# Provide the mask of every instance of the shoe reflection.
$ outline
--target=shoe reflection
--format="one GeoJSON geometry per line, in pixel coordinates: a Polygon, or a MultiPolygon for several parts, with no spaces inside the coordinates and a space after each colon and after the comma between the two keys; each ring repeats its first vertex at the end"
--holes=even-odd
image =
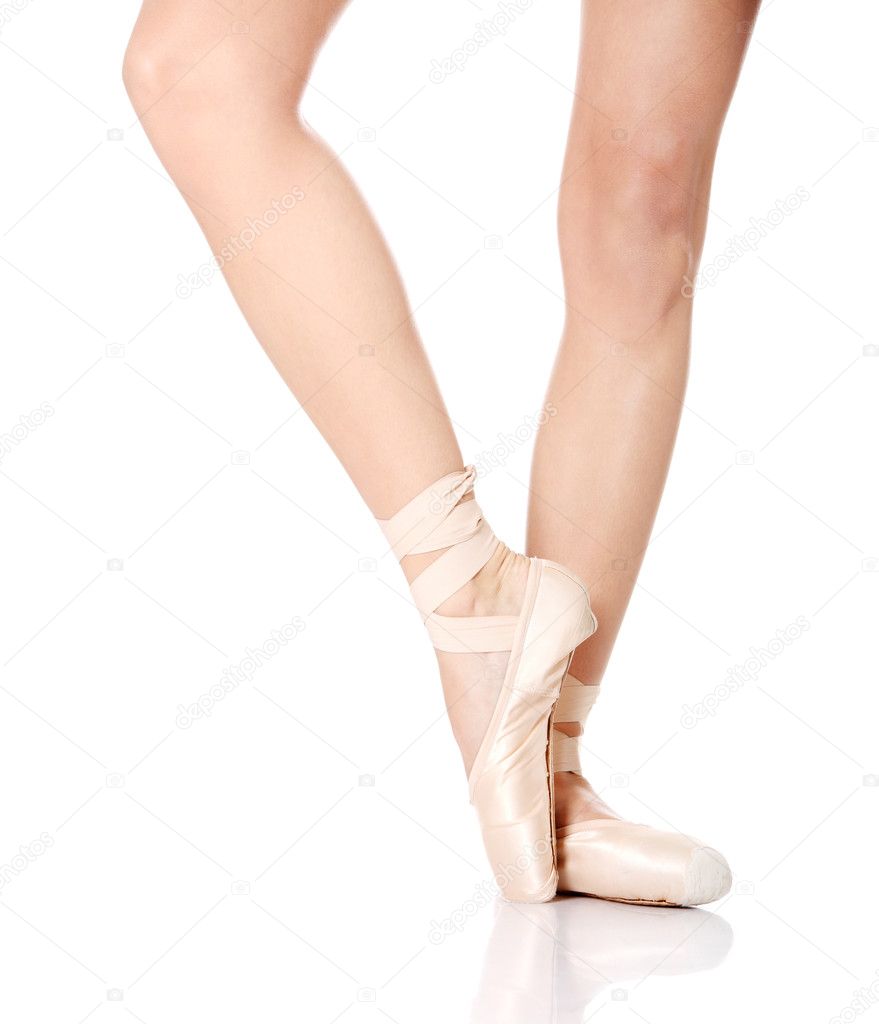
{"type": "Polygon", "coordinates": [[[616,999],[615,986],[636,982],[650,975],[676,975],[705,970],[720,964],[732,945],[733,932],[726,920],[702,910],[631,905],[581,897],[560,897],[550,903],[534,905],[497,903],[493,929],[487,947],[479,990],[473,1005],[472,1024],[579,1024],[588,1005],[597,998],[616,999]]]}

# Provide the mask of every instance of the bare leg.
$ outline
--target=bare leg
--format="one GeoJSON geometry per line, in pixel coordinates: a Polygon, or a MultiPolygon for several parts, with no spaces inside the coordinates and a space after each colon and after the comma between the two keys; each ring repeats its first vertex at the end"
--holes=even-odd
{"type": "Polygon", "coordinates": [[[343,3],[338,0],[238,0],[231,15],[219,4],[194,0],[146,0],[126,56],[125,81],[151,142],[190,205],[216,254],[221,255],[245,233],[249,222],[264,221],[275,206],[291,206],[246,249],[241,249],[223,265],[226,277],[252,328],[292,390],[335,450],[375,515],[390,516],[416,492],[461,465],[461,456],[439,392],[413,326],[399,277],[376,225],[340,162],[300,119],[297,107],[318,49],[343,3]],[[250,31],[232,31],[234,22],[246,22],[250,31]]]}
{"type": "MultiPolygon", "coordinates": [[[[541,430],[534,456],[528,551],[568,564],[590,585],[599,632],[576,652],[571,673],[585,685],[601,682],[643,558],[665,480],[679,420],[687,373],[691,304],[683,285],[695,272],[704,238],[711,176],[719,136],[760,0],[584,0],[580,67],[559,205],[560,241],[569,314],[547,398],[559,411],[541,430]]],[[[576,775],[557,774],[557,824],[611,813],[576,775]]]]}
{"type": "MultiPolygon", "coordinates": [[[[387,519],[435,480],[462,467],[461,453],[412,320],[397,272],[375,223],[341,163],[300,119],[298,105],[317,52],[343,4],[342,0],[228,0],[223,4],[193,0],[145,0],[126,57],[123,77],[152,144],[198,220],[252,329],[283,377],[338,456],[375,516],[387,519]],[[253,222],[268,225],[253,239],[253,222]]],[[[441,657],[443,681],[455,731],[468,764],[493,706],[499,681],[480,656],[441,657]]],[[[517,613],[528,561],[502,547],[482,572],[439,610],[448,615],[517,613]]],[[[435,554],[404,559],[403,568],[410,580],[435,554]]]]}

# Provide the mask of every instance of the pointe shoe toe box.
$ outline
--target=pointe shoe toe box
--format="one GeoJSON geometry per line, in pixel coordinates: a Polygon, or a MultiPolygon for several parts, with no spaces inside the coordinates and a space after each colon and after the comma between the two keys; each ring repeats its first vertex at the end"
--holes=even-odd
{"type": "Polygon", "coordinates": [[[732,879],[730,867],[721,853],[710,847],[696,845],[692,852],[684,876],[684,889],[681,904],[687,906],[693,906],[713,902],[721,898],[730,891],[732,879]]]}
{"type": "Polygon", "coordinates": [[[717,851],[692,837],[615,819],[599,819],[561,829],[558,834],[559,870],[559,889],[627,902],[682,906],[692,906],[715,901],[727,893],[731,884],[731,872],[725,858],[717,851]]]}

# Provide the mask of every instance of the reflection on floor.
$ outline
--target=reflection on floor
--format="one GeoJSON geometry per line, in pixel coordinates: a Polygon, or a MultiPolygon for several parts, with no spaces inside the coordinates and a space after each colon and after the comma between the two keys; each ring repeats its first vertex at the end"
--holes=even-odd
{"type": "Polygon", "coordinates": [[[625,999],[626,992],[613,986],[655,975],[679,975],[709,969],[721,963],[732,946],[733,930],[724,919],[703,910],[636,906],[586,898],[568,897],[538,905],[498,903],[494,925],[486,950],[480,987],[473,1006],[471,1024],[533,1024],[537,1021],[558,1024],[580,1024],[587,1006],[599,997],[625,999]]]}

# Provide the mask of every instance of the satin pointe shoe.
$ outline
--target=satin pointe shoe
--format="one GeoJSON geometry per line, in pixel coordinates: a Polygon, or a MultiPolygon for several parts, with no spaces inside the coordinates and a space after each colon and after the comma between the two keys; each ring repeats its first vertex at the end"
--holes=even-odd
{"type": "MultiPolygon", "coordinates": [[[[622,902],[655,905],[690,906],[713,902],[726,894],[731,887],[731,872],[723,855],[693,837],[623,820],[598,818],[575,823],[556,831],[560,891],[574,892],[622,902]]],[[[598,695],[598,685],[586,686],[567,674],[555,715],[555,723],[584,723],[598,695]]],[[[552,740],[555,772],[568,771],[581,775],[578,740],[554,728],[552,740]]]]}
{"type": "Polygon", "coordinates": [[[551,719],[574,649],[594,632],[596,625],[584,584],[565,567],[537,558],[530,559],[522,607],[518,615],[458,617],[437,614],[437,609],[484,568],[499,544],[475,500],[461,500],[473,489],[477,472],[471,466],[439,479],[390,519],[379,522],[396,557],[443,551],[409,586],[435,648],[450,653],[510,652],[495,708],[469,774],[470,799],[476,810],[489,862],[504,899],[520,902],[544,902],[556,895],[557,881],[553,819],[553,775],[550,739],[551,719]]]}

